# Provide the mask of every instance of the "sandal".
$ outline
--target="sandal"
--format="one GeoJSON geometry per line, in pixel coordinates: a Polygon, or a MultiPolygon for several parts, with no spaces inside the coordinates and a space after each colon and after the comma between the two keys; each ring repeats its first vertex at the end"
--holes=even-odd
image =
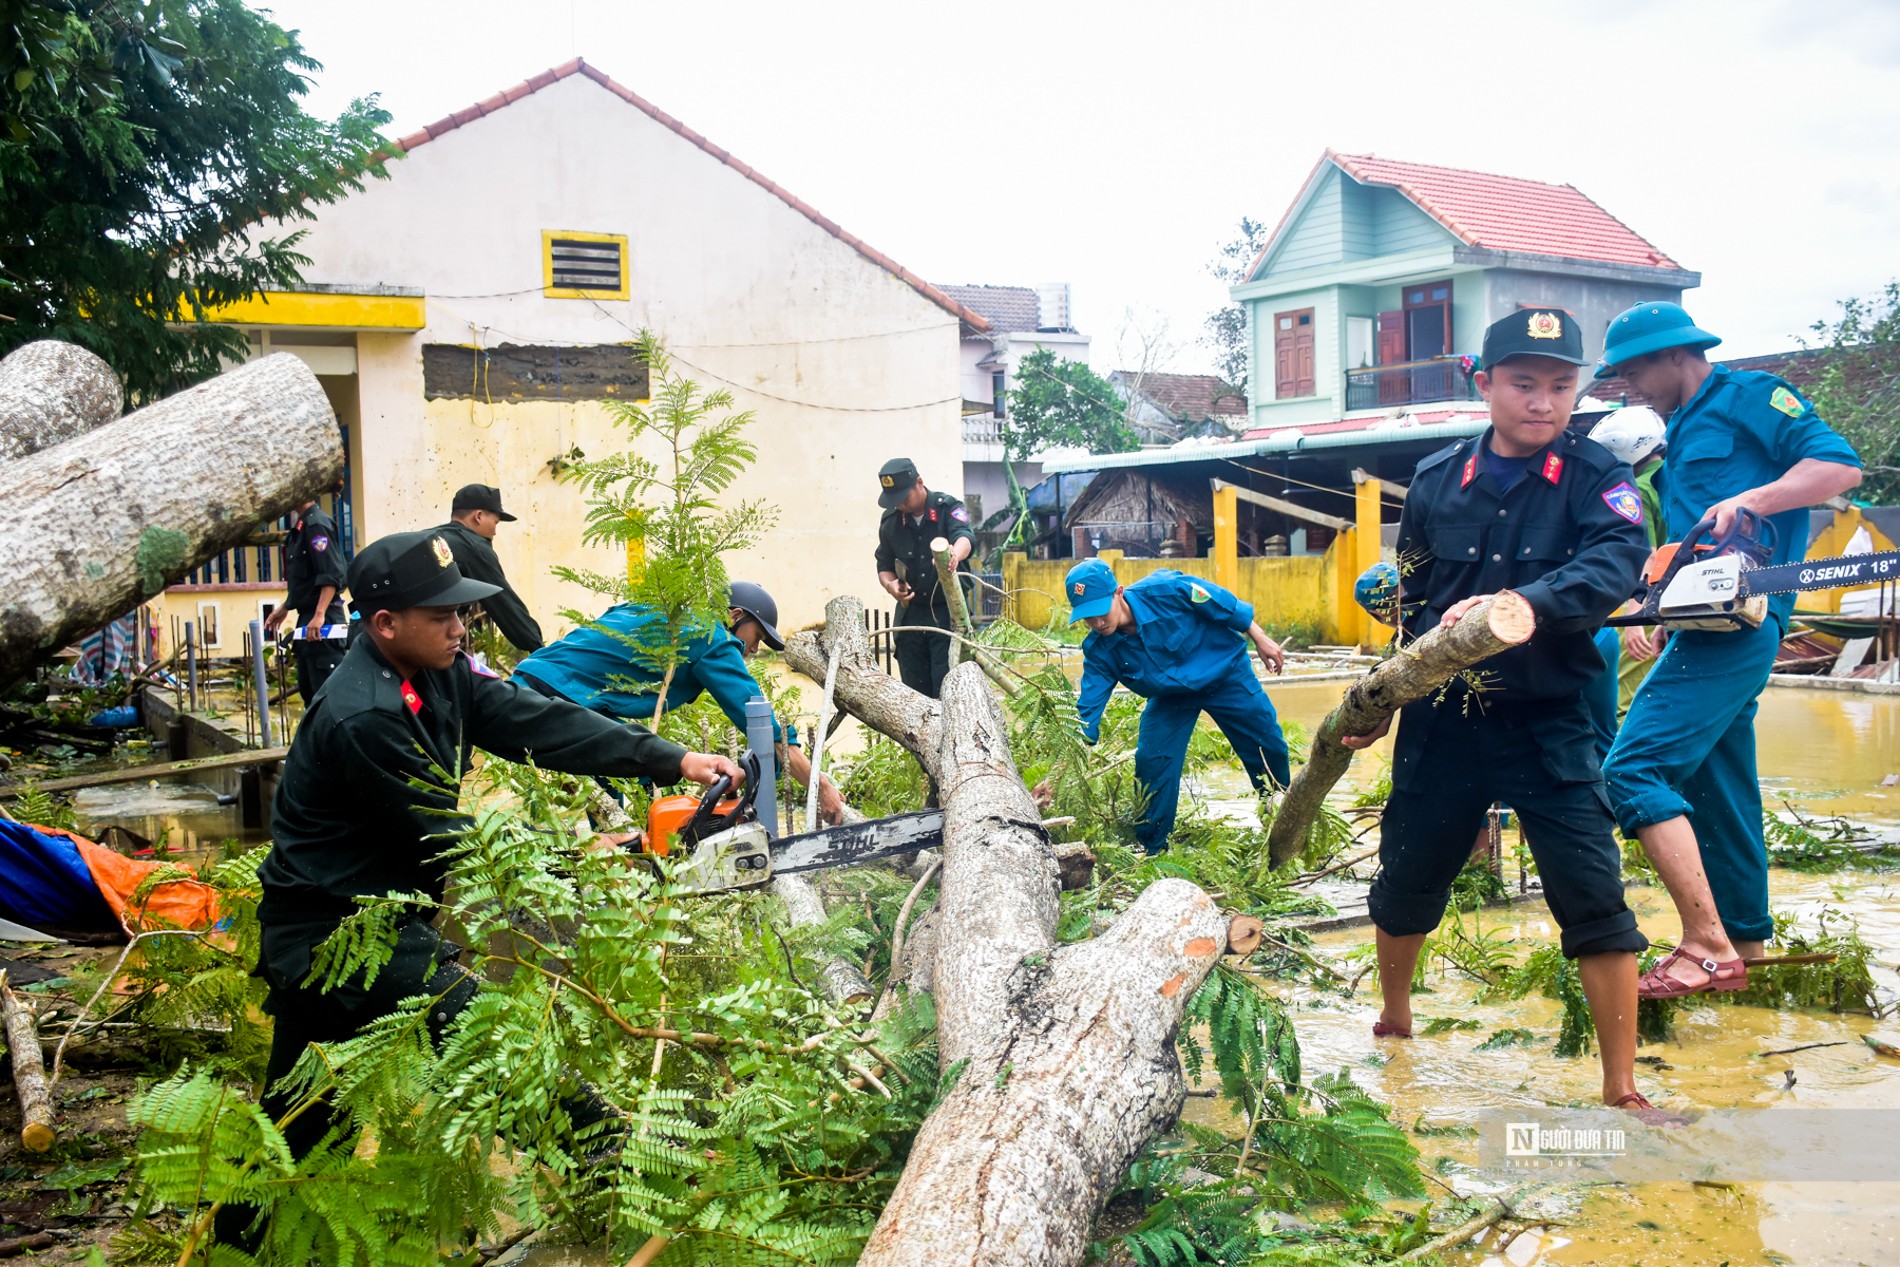
{"type": "Polygon", "coordinates": [[[1630,1092],[1608,1106],[1615,1109],[1626,1109],[1647,1125],[1673,1127],[1688,1125],[1693,1120],[1682,1114],[1658,1108],[1639,1092],[1630,1092]]]}
{"type": "Polygon", "coordinates": [[[1743,959],[1720,962],[1685,953],[1679,946],[1644,973],[1638,983],[1637,992],[1639,999],[1673,999],[1706,992],[1726,992],[1744,989],[1747,985],[1747,965],[1743,959]],[[1700,984],[1687,984],[1669,975],[1668,968],[1679,959],[1700,966],[1708,975],[1708,979],[1700,984]]]}
{"type": "Polygon", "coordinates": [[[1409,1039],[1413,1037],[1410,1029],[1388,1024],[1382,1020],[1376,1020],[1372,1028],[1373,1037],[1395,1037],[1409,1039]]]}

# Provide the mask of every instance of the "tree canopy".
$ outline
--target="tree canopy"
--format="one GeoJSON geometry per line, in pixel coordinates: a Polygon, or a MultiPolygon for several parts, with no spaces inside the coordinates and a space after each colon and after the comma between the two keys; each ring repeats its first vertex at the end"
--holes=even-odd
{"type": "Polygon", "coordinates": [[[1884,291],[1873,299],[1851,298],[1841,302],[1842,316],[1836,321],[1815,323],[1816,344],[1826,350],[1822,371],[1809,393],[1821,416],[1854,445],[1864,464],[1866,477],[1853,496],[1875,504],[1893,504],[1900,499],[1900,282],[1889,282],[1884,291]]]}
{"type": "MultiPolygon", "coordinates": [[[[1200,342],[1214,352],[1216,368],[1222,379],[1238,387],[1244,399],[1248,389],[1249,354],[1247,313],[1243,306],[1230,303],[1208,314],[1203,323],[1205,331],[1200,342]]],[[[1239,223],[1236,237],[1221,246],[1217,255],[1208,265],[1208,272],[1223,283],[1234,285],[1246,280],[1247,271],[1271,235],[1267,226],[1244,216],[1239,223]]]]}
{"type": "Polygon", "coordinates": [[[204,309],[296,283],[305,259],[294,250],[301,232],[281,229],[281,221],[313,218],[313,208],[361,187],[365,175],[383,176],[381,127],[389,121],[374,97],[356,101],[333,121],[315,118],[300,106],[317,64],[296,37],[237,0],[23,0],[0,21],[0,318],[0,353],[33,339],[56,338],[85,345],[114,366],[134,400],[167,393],[218,371],[220,358],[242,350],[237,330],[202,323],[204,309]]]}
{"type": "Polygon", "coordinates": [[[1063,359],[1044,347],[1020,360],[1008,395],[1009,409],[1002,428],[1006,454],[1012,462],[1057,446],[1085,447],[1091,454],[1123,452],[1138,448],[1139,438],[1126,420],[1126,408],[1113,385],[1093,372],[1085,363],[1063,359]]]}

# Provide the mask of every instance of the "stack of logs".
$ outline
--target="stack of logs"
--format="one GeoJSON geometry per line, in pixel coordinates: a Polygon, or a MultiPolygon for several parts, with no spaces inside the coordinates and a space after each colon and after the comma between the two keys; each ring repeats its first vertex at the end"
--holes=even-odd
{"type": "Polygon", "coordinates": [[[44,340],[22,346],[0,361],[0,505],[7,507],[0,546],[0,685],[12,681],[74,639],[115,620],[214,556],[242,543],[259,527],[330,488],[342,471],[344,456],[336,418],[323,389],[306,365],[289,353],[267,357],[120,417],[120,382],[103,360],[74,345],[44,340]]]}

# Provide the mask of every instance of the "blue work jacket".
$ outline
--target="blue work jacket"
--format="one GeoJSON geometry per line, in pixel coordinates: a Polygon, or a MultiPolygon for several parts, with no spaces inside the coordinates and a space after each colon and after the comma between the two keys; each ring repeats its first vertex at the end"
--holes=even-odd
{"type": "Polygon", "coordinates": [[[1247,685],[1258,687],[1246,658],[1249,643],[1243,635],[1254,621],[1253,607],[1219,585],[1171,570],[1161,570],[1125,588],[1123,595],[1135,619],[1134,627],[1109,635],[1091,633],[1083,643],[1084,669],[1077,702],[1084,734],[1092,743],[1098,737],[1100,718],[1118,682],[1145,697],[1214,692],[1244,673],[1247,685]]]}
{"type": "MultiPolygon", "coordinates": [[[[661,675],[634,661],[633,644],[641,629],[657,618],[656,612],[636,604],[616,604],[599,617],[596,627],[581,627],[520,661],[515,670],[531,676],[577,704],[621,720],[646,720],[653,716],[661,675]]],[[[764,694],[746,666],[742,642],[722,626],[687,643],[667,691],[667,710],[683,706],[709,691],[734,726],[744,733],[746,702],[764,694]]],[[[783,738],[776,717],[772,723],[775,742],[783,738]]]]}
{"type": "MultiPolygon", "coordinates": [[[[1669,541],[1679,541],[1720,501],[1777,480],[1800,461],[1809,458],[1859,467],[1862,462],[1852,446],[1818,416],[1810,403],[1781,378],[1763,372],[1731,370],[1718,364],[1694,396],[1670,415],[1666,428],[1667,457],[1657,481],[1661,491],[1669,541]]],[[[1803,507],[1770,517],[1778,535],[1773,564],[1796,562],[1806,557],[1810,513],[1803,507]]],[[[1795,604],[1795,594],[1770,596],[1769,607],[1784,631],[1795,604]]]]}

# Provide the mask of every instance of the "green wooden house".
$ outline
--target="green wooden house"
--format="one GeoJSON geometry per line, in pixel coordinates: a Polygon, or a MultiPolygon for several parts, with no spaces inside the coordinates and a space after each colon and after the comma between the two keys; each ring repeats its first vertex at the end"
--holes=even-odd
{"type": "Polygon", "coordinates": [[[1597,354],[1610,318],[1635,302],[1677,300],[1700,280],[1574,187],[1329,151],[1318,163],[1243,281],[1230,292],[1249,311],[1252,427],[1274,429],[1417,412],[1430,405],[1476,399],[1470,380],[1485,327],[1513,311],[1544,306],[1566,309],[1584,325],[1587,353],[1597,354]]]}

